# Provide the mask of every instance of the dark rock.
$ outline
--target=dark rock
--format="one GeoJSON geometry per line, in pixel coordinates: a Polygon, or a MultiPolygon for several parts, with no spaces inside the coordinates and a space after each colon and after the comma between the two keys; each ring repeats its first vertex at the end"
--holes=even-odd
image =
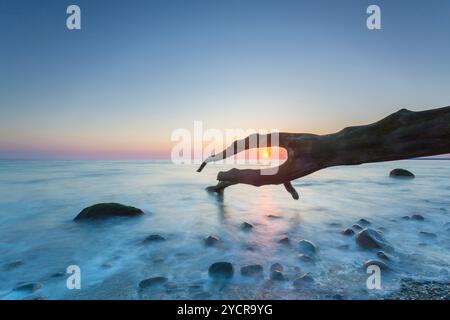
{"type": "Polygon", "coordinates": [[[422,215],[418,214],[413,214],[411,217],[412,220],[423,221],[424,219],[424,218],[422,215]]]}
{"type": "Polygon", "coordinates": [[[301,254],[297,257],[301,260],[305,262],[312,262],[314,259],[312,257],[305,254],[301,254]]]}
{"type": "Polygon", "coordinates": [[[168,278],[161,276],[156,276],[158,277],[154,277],[150,278],[140,281],[139,286],[140,289],[145,289],[147,288],[165,284],[168,280],[168,278]]]}
{"type": "Polygon", "coordinates": [[[145,213],[137,208],[116,203],[101,203],[85,208],[75,217],[75,221],[103,219],[113,217],[130,217],[139,216],[145,213]]]}
{"type": "Polygon", "coordinates": [[[364,228],[357,224],[354,224],[352,227],[354,230],[359,231],[363,229],[364,228]]]}
{"type": "Polygon", "coordinates": [[[63,272],[56,272],[54,273],[49,277],[52,278],[60,278],[65,276],[67,274],[63,272]]]}
{"type": "Polygon", "coordinates": [[[230,278],[232,277],[234,273],[234,269],[232,264],[228,262],[216,262],[211,265],[208,270],[210,277],[218,279],[222,278],[223,279],[230,278]]]}
{"type": "Polygon", "coordinates": [[[299,243],[299,248],[302,253],[309,254],[315,254],[317,250],[316,246],[310,241],[306,240],[301,240],[299,243]]]}
{"type": "Polygon", "coordinates": [[[378,260],[372,259],[368,259],[370,260],[365,261],[363,265],[363,267],[367,269],[370,265],[375,265],[379,267],[379,268],[383,270],[387,270],[390,268],[383,262],[378,260]]]}
{"type": "Polygon", "coordinates": [[[204,242],[206,246],[215,246],[219,244],[220,242],[221,241],[217,238],[213,236],[208,236],[208,237],[204,239],[204,242]]]}
{"type": "Polygon", "coordinates": [[[361,218],[358,222],[359,225],[363,226],[367,226],[371,224],[368,220],[362,218],[362,220],[361,218]]]}
{"type": "Polygon", "coordinates": [[[408,216],[404,216],[400,219],[406,220],[410,220],[410,217],[408,216]]]}
{"type": "Polygon", "coordinates": [[[276,271],[282,272],[284,269],[284,267],[279,263],[275,263],[271,265],[270,270],[271,272],[276,271]]]}
{"type": "Polygon", "coordinates": [[[389,175],[390,177],[399,178],[413,178],[415,177],[414,174],[407,170],[398,168],[393,170],[392,170],[389,175]]]}
{"type": "Polygon", "coordinates": [[[275,271],[277,270],[273,271],[272,271],[270,275],[270,279],[273,280],[278,281],[282,281],[287,280],[286,278],[281,271],[275,271]]]}
{"type": "Polygon", "coordinates": [[[152,234],[145,238],[143,241],[144,244],[155,242],[159,242],[167,240],[165,238],[157,234],[152,234]]]}
{"type": "Polygon", "coordinates": [[[429,232],[424,231],[420,231],[419,233],[422,237],[423,236],[430,238],[436,238],[437,236],[436,234],[429,232]]]}
{"type": "Polygon", "coordinates": [[[245,222],[244,221],[241,225],[241,229],[247,231],[251,230],[253,227],[254,226],[249,223],[245,222]]]}
{"type": "Polygon", "coordinates": [[[370,228],[365,228],[356,235],[355,239],[357,244],[361,247],[367,249],[377,249],[375,248],[383,249],[388,251],[392,251],[393,250],[392,246],[388,243],[380,233],[370,228]]]}
{"type": "Polygon", "coordinates": [[[382,259],[387,261],[390,260],[389,256],[388,256],[382,251],[378,251],[377,254],[378,257],[382,259]]]}
{"type": "Polygon", "coordinates": [[[245,276],[250,276],[261,275],[263,272],[263,268],[261,265],[257,264],[255,265],[250,265],[241,267],[241,274],[245,276]]]}
{"type": "Polygon", "coordinates": [[[29,293],[33,293],[41,288],[42,288],[43,285],[40,283],[28,283],[20,285],[13,289],[13,291],[17,291],[29,293]]]}
{"type": "Polygon", "coordinates": [[[286,245],[290,244],[290,239],[288,237],[284,237],[278,241],[278,243],[286,245]]]}
{"type": "Polygon", "coordinates": [[[342,229],[341,234],[351,236],[349,235],[353,235],[355,234],[354,230],[350,228],[347,228],[343,230],[342,229]]]}
{"type": "Polygon", "coordinates": [[[24,264],[24,261],[19,259],[19,260],[12,261],[5,264],[3,268],[6,271],[8,271],[16,268],[24,264]]]}
{"type": "Polygon", "coordinates": [[[269,214],[271,215],[267,215],[268,218],[275,219],[279,219],[283,218],[277,215],[269,214]]]}
{"type": "Polygon", "coordinates": [[[297,278],[293,281],[293,286],[298,289],[303,287],[307,284],[310,284],[314,282],[314,279],[310,274],[306,273],[297,278]]]}

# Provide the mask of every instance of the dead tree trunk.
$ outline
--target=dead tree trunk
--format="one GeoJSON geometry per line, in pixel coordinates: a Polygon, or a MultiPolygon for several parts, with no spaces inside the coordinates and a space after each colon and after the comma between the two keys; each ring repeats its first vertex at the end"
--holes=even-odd
{"type": "MultiPolygon", "coordinates": [[[[287,191],[291,193],[294,199],[298,199],[298,195],[290,182],[324,168],[342,165],[355,165],[365,163],[397,160],[450,153],[450,106],[447,107],[418,112],[402,109],[373,124],[351,127],[346,128],[334,134],[320,135],[297,133],[280,133],[278,146],[286,149],[289,157],[278,169],[277,174],[273,175],[262,174],[265,169],[233,169],[223,172],[219,172],[217,178],[220,182],[215,186],[209,188],[209,190],[219,192],[230,185],[241,183],[256,186],[275,184],[284,184],[287,191]]],[[[241,141],[236,141],[226,149],[219,153],[210,157],[204,161],[198,170],[200,172],[208,162],[218,161],[253,147],[249,144],[252,138],[267,139],[267,146],[272,146],[269,135],[257,135],[257,137],[248,137],[241,141]]]]}

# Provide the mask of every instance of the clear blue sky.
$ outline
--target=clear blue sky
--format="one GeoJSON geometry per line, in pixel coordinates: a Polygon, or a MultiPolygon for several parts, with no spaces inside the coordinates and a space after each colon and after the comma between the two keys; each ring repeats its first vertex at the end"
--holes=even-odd
{"type": "Polygon", "coordinates": [[[194,120],[203,120],[206,128],[275,128],[285,131],[324,133],[336,131],[345,126],[372,122],[402,107],[418,110],[450,104],[450,0],[418,1],[374,1],[196,0],[126,1],[0,0],[0,158],[162,158],[170,156],[170,133],[177,128],[192,128],[194,120]],[[82,12],[82,31],[66,30],[66,9],[69,4],[79,4],[82,12]],[[369,4],[379,4],[382,14],[382,31],[369,31],[366,27],[366,9],[369,4]]]}

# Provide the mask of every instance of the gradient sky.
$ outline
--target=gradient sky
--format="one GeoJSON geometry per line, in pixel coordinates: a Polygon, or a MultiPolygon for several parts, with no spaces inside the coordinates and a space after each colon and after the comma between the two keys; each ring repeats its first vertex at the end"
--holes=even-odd
{"type": "Polygon", "coordinates": [[[373,122],[403,107],[418,110],[450,105],[450,0],[418,1],[374,1],[196,0],[126,1],[0,0],[0,158],[124,159],[167,158],[174,143],[170,141],[171,132],[178,128],[193,129],[193,120],[203,120],[205,128],[263,128],[297,132],[330,133],[347,126],[373,122]],[[366,7],[371,4],[380,5],[382,12],[382,31],[369,31],[366,27],[366,7]],[[82,12],[82,31],[66,30],[66,7],[71,4],[79,4],[82,12]]]}

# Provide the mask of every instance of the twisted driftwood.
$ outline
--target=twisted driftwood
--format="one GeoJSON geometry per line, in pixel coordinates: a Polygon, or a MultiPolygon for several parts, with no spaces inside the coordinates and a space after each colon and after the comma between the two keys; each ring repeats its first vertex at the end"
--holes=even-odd
{"type": "MultiPolygon", "coordinates": [[[[301,133],[279,133],[279,142],[277,146],[287,149],[288,158],[278,169],[277,175],[262,175],[264,169],[248,169],[240,170],[235,168],[224,172],[219,172],[217,178],[220,182],[215,186],[209,187],[208,190],[218,192],[231,185],[239,183],[248,184],[255,186],[283,184],[294,199],[298,199],[298,194],[290,182],[324,168],[342,165],[355,165],[365,163],[397,160],[450,153],[450,106],[418,112],[402,109],[373,124],[351,127],[346,128],[334,134],[320,135],[301,133]]],[[[259,141],[266,141],[265,146],[272,147],[270,135],[257,135],[235,142],[223,151],[206,159],[197,171],[200,172],[208,162],[218,161],[253,147],[250,141],[256,138],[259,146],[259,141]]]]}

